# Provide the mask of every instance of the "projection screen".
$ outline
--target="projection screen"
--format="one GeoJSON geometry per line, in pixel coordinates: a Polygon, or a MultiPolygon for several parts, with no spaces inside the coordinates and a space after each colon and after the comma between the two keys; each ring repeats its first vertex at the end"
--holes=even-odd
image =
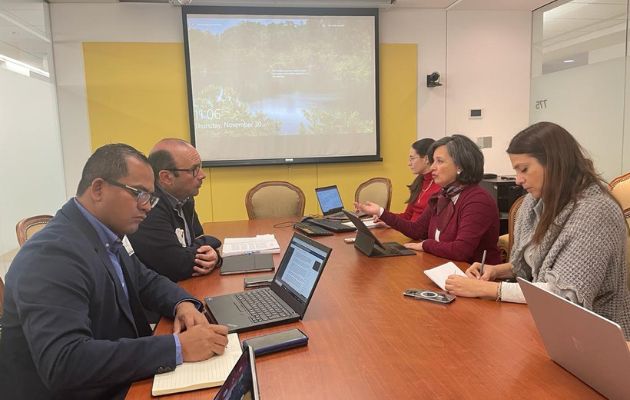
{"type": "Polygon", "coordinates": [[[202,158],[204,166],[310,163],[381,160],[379,148],[378,85],[378,9],[243,8],[239,7],[192,7],[182,7],[187,71],[191,138],[202,158]]]}

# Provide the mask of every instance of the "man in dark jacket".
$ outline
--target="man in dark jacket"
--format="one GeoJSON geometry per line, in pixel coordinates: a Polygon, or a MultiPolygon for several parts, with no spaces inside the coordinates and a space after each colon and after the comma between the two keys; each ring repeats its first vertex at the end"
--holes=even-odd
{"type": "Polygon", "coordinates": [[[201,168],[201,160],[198,152],[191,144],[179,139],[163,139],[155,145],[148,157],[154,171],[156,182],[156,194],[160,199],[158,204],[141,224],[137,232],[128,237],[137,256],[144,264],[175,282],[195,276],[206,275],[222,262],[216,250],[221,245],[220,241],[211,236],[203,235],[203,230],[196,213],[193,197],[197,195],[205,177],[204,172],[201,168]]]}
{"type": "Polygon", "coordinates": [[[114,144],[101,147],[87,161],[75,198],[69,200],[43,229],[28,240],[15,257],[6,276],[6,283],[2,335],[0,339],[0,396],[4,399],[123,399],[131,382],[173,369],[184,361],[198,361],[223,353],[227,340],[227,327],[210,324],[198,310],[202,305],[185,291],[164,277],[147,268],[130,252],[123,235],[133,233],[155,204],[153,172],[145,156],[128,145],[114,144]],[[175,319],[173,334],[153,336],[141,307],[175,319]]]}

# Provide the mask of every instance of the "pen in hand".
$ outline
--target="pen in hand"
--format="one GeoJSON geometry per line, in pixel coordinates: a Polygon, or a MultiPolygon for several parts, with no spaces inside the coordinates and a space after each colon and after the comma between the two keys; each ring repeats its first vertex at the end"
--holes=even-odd
{"type": "Polygon", "coordinates": [[[479,272],[480,272],[479,278],[481,278],[482,277],[484,272],[484,268],[486,256],[487,250],[484,250],[482,257],[481,264],[479,272]]]}

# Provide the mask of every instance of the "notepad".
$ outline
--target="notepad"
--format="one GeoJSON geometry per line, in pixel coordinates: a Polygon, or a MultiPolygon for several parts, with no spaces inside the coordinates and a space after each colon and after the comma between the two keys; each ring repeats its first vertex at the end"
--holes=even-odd
{"type": "Polygon", "coordinates": [[[228,344],[223,355],[215,356],[207,360],[198,362],[185,362],[177,366],[175,370],[170,372],[155,375],[152,388],[152,396],[158,396],[218,386],[223,384],[242,353],[238,334],[234,333],[228,335],[228,344]]]}
{"type": "Polygon", "coordinates": [[[273,254],[280,253],[280,247],[274,235],[272,234],[266,234],[262,235],[258,235],[254,237],[236,238],[225,238],[222,250],[222,256],[227,257],[235,255],[258,253],[271,253],[273,254]]]}
{"type": "Polygon", "coordinates": [[[451,275],[455,275],[466,276],[464,272],[452,262],[449,262],[423,272],[437,285],[443,290],[445,290],[445,283],[447,278],[451,275]]]}

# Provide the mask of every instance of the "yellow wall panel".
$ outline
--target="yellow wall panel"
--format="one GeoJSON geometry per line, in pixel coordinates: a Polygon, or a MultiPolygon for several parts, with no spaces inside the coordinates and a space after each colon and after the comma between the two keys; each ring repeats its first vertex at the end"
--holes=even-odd
{"type": "MultiPolygon", "coordinates": [[[[306,214],[317,214],[319,210],[314,192],[314,187],[338,184],[345,206],[351,208],[357,184],[375,176],[386,176],[392,180],[394,192],[392,203],[392,210],[401,211],[408,194],[406,186],[412,179],[407,166],[407,154],[410,144],[415,140],[417,91],[417,46],[412,44],[380,44],[380,65],[381,155],[384,162],[348,163],[307,165],[209,168],[205,170],[207,177],[196,200],[201,221],[227,221],[247,218],[244,200],[246,192],[262,180],[287,180],[300,187],[306,195],[306,214]]],[[[155,142],[165,137],[189,139],[188,110],[183,45],[176,43],[84,43],[83,48],[92,148],[95,149],[106,143],[126,142],[144,152],[148,152],[155,142]]]]}
{"type": "Polygon", "coordinates": [[[186,81],[183,45],[175,43],[83,43],[88,108],[93,150],[107,143],[125,142],[144,152],[148,151],[159,138],[168,137],[177,137],[189,139],[188,108],[186,94],[186,81]]]}

